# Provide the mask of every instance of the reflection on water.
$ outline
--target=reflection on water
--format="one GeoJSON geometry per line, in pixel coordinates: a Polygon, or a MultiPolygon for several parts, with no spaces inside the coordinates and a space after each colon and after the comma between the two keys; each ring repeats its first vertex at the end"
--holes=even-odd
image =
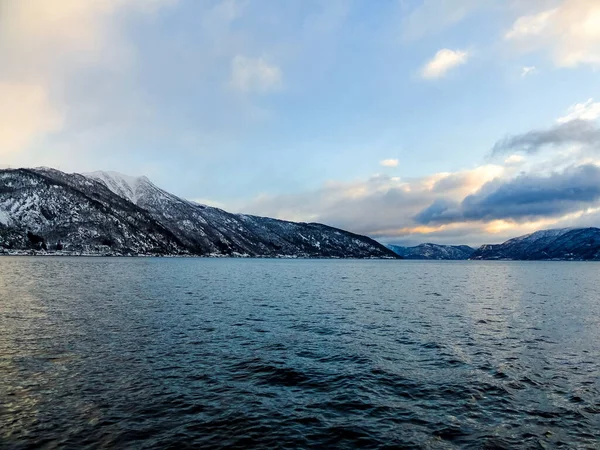
{"type": "Polygon", "coordinates": [[[600,437],[600,290],[595,263],[226,260],[196,259],[0,258],[0,448],[58,447],[63,448],[99,447],[288,448],[308,447],[425,448],[597,448],[600,437]]]}

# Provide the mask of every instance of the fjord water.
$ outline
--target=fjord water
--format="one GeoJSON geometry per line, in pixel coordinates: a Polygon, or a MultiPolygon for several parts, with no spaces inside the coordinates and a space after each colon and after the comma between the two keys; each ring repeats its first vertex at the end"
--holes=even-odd
{"type": "Polygon", "coordinates": [[[96,448],[112,446],[123,448],[563,448],[596,448],[600,447],[600,289],[597,264],[569,262],[445,262],[325,260],[284,260],[0,257],[0,448],[96,448]]]}

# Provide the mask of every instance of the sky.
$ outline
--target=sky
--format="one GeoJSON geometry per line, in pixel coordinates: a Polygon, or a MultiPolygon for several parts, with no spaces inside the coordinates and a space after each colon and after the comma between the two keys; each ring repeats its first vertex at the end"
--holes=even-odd
{"type": "Polygon", "coordinates": [[[233,211],[301,221],[317,221],[373,237],[387,244],[414,245],[423,242],[478,245],[497,242],[545,228],[600,225],[600,0],[85,0],[0,0],[0,167],[50,166],[68,172],[112,170],[131,175],[146,175],[159,186],[182,197],[233,211]]]}

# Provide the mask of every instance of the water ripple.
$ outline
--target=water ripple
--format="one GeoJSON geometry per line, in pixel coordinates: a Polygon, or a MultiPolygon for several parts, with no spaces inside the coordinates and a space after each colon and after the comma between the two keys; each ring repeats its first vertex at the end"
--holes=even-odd
{"type": "Polygon", "coordinates": [[[533,448],[600,448],[600,288],[596,281],[597,265],[589,263],[556,263],[369,261],[324,261],[152,259],[0,258],[0,448],[332,448],[496,449],[533,448]]]}

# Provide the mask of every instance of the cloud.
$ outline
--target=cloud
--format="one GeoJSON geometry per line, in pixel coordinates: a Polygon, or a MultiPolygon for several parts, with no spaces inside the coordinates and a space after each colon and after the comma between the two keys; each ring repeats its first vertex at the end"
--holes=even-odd
{"type": "Polygon", "coordinates": [[[504,160],[504,164],[507,165],[518,165],[524,162],[525,158],[521,155],[513,154],[504,160]]]}
{"type": "Polygon", "coordinates": [[[4,82],[0,81],[0,156],[6,156],[27,146],[33,137],[40,134],[59,130],[63,123],[63,115],[52,106],[45,88],[41,84],[30,83],[4,82]]]}
{"type": "Polygon", "coordinates": [[[452,173],[438,174],[434,182],[430,186],[430,190],[437,194],[444,194],[448,192],[454,192],[461,197],[472,193],[478,190],[484,184],[504,174],[505,170],[502,166],[494,165],[484,165],[474,169],[452,173]]]}
{"type": "Polygon", "coordinates": [[[511,180],[495,180],[483,186],[480,191],[465,198],[460,204],[444,199],[438,199],[414,217],[417,222],[426,225],[433,223],[447,223],[469,221],[488,221],[499,220],[526,221],[563,215],[595,205],[600,199],[600,168],[592,163],[568,168],[561,172],[556,172],[546,176],[523,174],[511,180]]]}
{"type": "Polygon", "coordinates": [[[233,208],[238,211],[290,220],[321,222],[359,233],[377,237],[395,237],[411,235],[423,236],[434,231],[415,222],[412,217],[436,200],[441,194],[458,203],[467,195],[477,191],[482,185],[503,173],[502,166],[486,165],[470,170],[451,173],[444,173],[406,180],[384,175],[374,176],[365,180],[358,180],[347,182],[331,182],[314,191],[292,194],[270,195],[262,195],[241,207],[233,208]]]}
{"type": "Polygon", "coordinates": [[[505,35],[506,39],[514,42],[523,51],[543,50],[549,52],[555,64],[560,67],[574,67],[582,65],[600,66],[600,2],[596,0],[562,0],[557,7],[544,10],[534,14],[519,17],[505,35]]]}
{"type": "Polygon", "coordinates": [[[546,161],[536,166],[522,165],[524,158],[520,155],[511,155],[504,165],[486,165],[463,171],[436,174],[418,178],[402,178],[379,175],[367,179],[348,182],[330,182],[315,191],[294,194],[262,195],[238,210],[282,219],[320,222],[370,236],[385,242],[412,245],[424,242],[481,244],[499,242],[515,236],[554,226],[576,226],[589,220],[593,211],[600,211],[600,160],[589,163],[575,155],[564,169],[552,171],[552,161],[546,161]],[[518,172],[525,167],[529,172],[518,172]]]}
{"type": "Polygon", "coordinates": [[[548,29],[558,13],[560,9],[556,8],[540,12],[541,13],[519,17],[515,22],[510,30],[505,35],[506,39],[516,39],[529,36],[534,36],[543,34],[548,29]]]}
{"type": "Polygon", "coordinates": [[[0,153],[4,157],[21,152],[36,139],[63,128],[72,105],[67,104],[70,82],[76,72],[100,67],[108,73],[122,73],[128,70],[133,60],[132,51],[119,31],[119,24],[125,15],[132,13],[150,14],[171,0],[115,0],[93,1],[65,0],[53,2],[33,0],[2,0],[0,22],[0,153]]]}
{"type": "Polygon", "coordinates": [[[280,89],[282,85],[282,70],[276,65],[268,62],[262,58],[250,58],[240,55],[236,55],[231,62],[231,72],[230,85],[237,90],[244,92],[251,92],[264,93],[280,89]]]}
{"type": "Polygon", "coordinates": [[[513,136],[509,136],[497,142],[492,149],[492,156],[514,152],[524,152],[530,154],[534,154],[540,151],[543,147],[550,146],[558,146],[569,144],[600,145],[600,128],[590,121],[577,119],[562,123],[545,130],[535,130],[522,134],[513,136]]]}
{"type": "Polygon", "coordinates": [[[534,66],[526,66],[522,68],[521,75],[522,77],[526,77],[536,72],[536,67],[534,66]]]}
{"type": "Polygon", "coordinates": [[[433,222],[441,222],[448,223],[458,221],[462,221],[462,216],[460,212],[460,205],[456,202],[446,199],[436,199],[433,203],[414,216],[414,219],[417,223],[427,225],[433,222]]]}
{"type": "Polygon", "coordinates": [[[387,159],[380,161],[380,165],[386,167],[397,167],[399,163],[399,160],[397,159],[387,159]]]}
{"type": "Polygon", "coordinates": [[[466,50],[462,50],[440,49],[430,61],[425,64],[421,71],[422,77],[426,79],[433,79],[445,76],[450,70],[467,62],[469,55],[466,50]]]}
{"type": "Polygon", "coordinates": [[[594,102],[593,99],[590,99],[584,103],[580,103],[572,106],[568,109],[567,114],[557,120],[560,123],[564,123],[579,119],[582,120],[592,121],[600,118],[600,102],[594,102]]]}

